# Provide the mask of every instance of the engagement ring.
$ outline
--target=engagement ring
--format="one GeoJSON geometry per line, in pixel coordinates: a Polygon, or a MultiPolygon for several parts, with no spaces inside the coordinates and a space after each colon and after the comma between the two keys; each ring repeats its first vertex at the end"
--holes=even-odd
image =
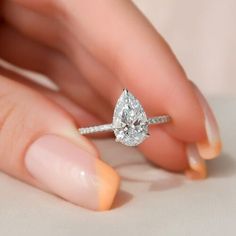
{"type": "Polygon", "coordinates": [[[107,124],[82,128],[78,128],[81,135],[88,134],[99,132],[104,132],[113,131],[116,138],[116,141],[128,146],[136,146],[144,141],[148,137],[150,136],[148,132],[148,126],[154,124],[161,124],[169,122],[172,118],[168,115],[162,115],[150,118],[148,118],[142,106],[138,100],[126,89],[124,89],[116,104],[113,115],[113,121],[111,124],[107,124]]]}

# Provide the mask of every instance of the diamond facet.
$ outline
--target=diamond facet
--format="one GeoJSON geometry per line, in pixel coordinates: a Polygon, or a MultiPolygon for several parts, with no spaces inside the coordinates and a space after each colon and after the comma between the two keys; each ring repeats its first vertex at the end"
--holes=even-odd
{"type": "Polygon", "coordinates": [[[114,112],[113,117],[113,127],[114,133],[116,137],[116,141],[117,141],[129,146],[135,146],[139,144],[144,141],[144,140],[148,135],[148,120],[143,108],[140,103],[128,90],[124,90],[117,102],[114,112]]]}

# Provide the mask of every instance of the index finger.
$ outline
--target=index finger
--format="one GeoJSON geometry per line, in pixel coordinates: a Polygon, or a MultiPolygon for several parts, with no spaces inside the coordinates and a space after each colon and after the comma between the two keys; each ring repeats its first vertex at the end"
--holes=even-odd
{"type": "MultiPolygon", "coordinates": [[[[192,87],[188,81],[184,72],[171,50],[167,44],[160,35],[134,5],[129,1],[123,1],[108,0],[104,1],[80,1],[78,8],[75,1],[71,4],[66,4],[68,14],[65,16],[69,19],[67,24],[68,28],[78,42],[84,45],[93,56],[99,61],[106,65],[114,74],[124,87],[129,89],[132,93],[138,97],[149,115],[155,115],[163,113],[167,113],[172,117],[173,121],[171,125],[166,126],[166,129],[169,134],[183,141],[190,142],[201,140],[205,138],[204,120],[203,113],[192,87]]],[[[119,96],[118,93],[113,96],[119,96]]]]}

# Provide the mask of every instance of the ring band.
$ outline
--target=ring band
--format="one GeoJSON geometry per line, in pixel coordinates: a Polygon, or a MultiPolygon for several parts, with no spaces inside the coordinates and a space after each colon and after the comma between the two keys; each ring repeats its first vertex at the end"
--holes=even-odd
{"type": "MultiPolygon", "coordinates": [[[[80,128],[79,127],[79,132],[82,136],[83,135],[94,133],[101,132],[106,132],[113,131],[115,128],[112,123],[111,124],[107,124],[95,126],[80,128]]],[[[162,116],[158,116],[151,118],[148,119],[148,123],[149,125],[156,124],[161,124],[168,123],[171,119],[169,115],[160,115],[162,116]]]]}
{"type": "Polygon", "coordinates": [[[148,129],[148,125],[157,124],[162,124],[167,123],[171,121],[171,117],[168,115],[162,115],[150,118],[147,118],[146,114],[142,106],[138,100],[129,91],[125,89],[118,100],[114,111],[113,118],[113,122],[109,124],[97,125],[98,126],[85,127],[79,128],[79,134],[83,135],[100,132],[104,132],[113,131],[116,137],[116,141],[128,146],[136,146],[144,141],[149,136],[148,129]]]}

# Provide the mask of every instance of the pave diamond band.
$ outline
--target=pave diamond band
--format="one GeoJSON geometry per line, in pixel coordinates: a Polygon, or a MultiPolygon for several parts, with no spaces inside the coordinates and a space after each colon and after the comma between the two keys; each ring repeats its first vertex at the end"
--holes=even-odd
{"type": "MultiPolygon", "coordinates": [[[[87,127],[83,128],[79,128],[79,133],[82,135],[94,133],[101,132],[107,132],[112,131],[117,127],[113,127],[113,126],[112,122],[111,124],[107,124],[95,126],[87,127]]],[[[162,115],[160,116],[159,116],[151,118],[148,119],[148,123],[149,125],[154,124],[159,124],[168,123],[171,119],[169,115],[162,115]]]]}
{"type": "Polygon", "coordinates": [[[102,132],[113,131],[116,137],[116,141],[128,146],[136,146],[144,141],[149,135],[148,130],[148,126],[154,124],[161,124],[169,122],[172,118],[168,115],[162,115],[151,118],[147,118],[147,116],[142,106],[138,100],[129,91],[125,89],[118,100],[114,110],[113,118],[113,122],[111,124],[107,124],[89,127],[81,128],[79,130],[80,134],[84,135],[98,132],[102,132]]]}
{"type": "Polygon", "coordinates": [[[113,125],[111,124],[106,124],[102,125],[94,126],[90,127],[80,128],[79,129],[80,134],[84,135],[85,134],[89,134],[98,132],[102,132],[113,131],[113,125]]]}

